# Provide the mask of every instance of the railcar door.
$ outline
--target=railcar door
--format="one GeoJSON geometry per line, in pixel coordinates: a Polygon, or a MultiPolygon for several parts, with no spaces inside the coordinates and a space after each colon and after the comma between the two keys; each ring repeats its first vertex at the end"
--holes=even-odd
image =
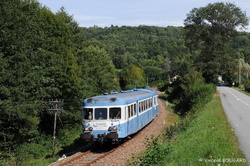
{"type": "Polygon", "coordinates": [[[153,99],[153,105],[154,111],[154,115],[155,117],[158,113],[158,98],[157,97],[159,96],[154,96],[153,99]]]}
{"type": "Polygon", "coordinates": [[[129,106],[126,106],[127,118],[127,136],[131,134],[131,123],[130,119],[131,115],[130,108],[129,106]]]}
{"type": "Polygon", "coordinates": [[[153,103],[152,98],[151,99],[150,97],[149,102],[150,115],[150,119],[151,121],[154,117],[154,108],[151,106],[153,105],[152,101],[153,103]]]}
{"type": "Polygon", "coordinates": [[[139,103],[137,100],[136,104],[136,108],[135,106],[136,112],[137,126],[137,130],[140,130],[141,126],[140,128],[140,121],[139,108],[139,103]]]}

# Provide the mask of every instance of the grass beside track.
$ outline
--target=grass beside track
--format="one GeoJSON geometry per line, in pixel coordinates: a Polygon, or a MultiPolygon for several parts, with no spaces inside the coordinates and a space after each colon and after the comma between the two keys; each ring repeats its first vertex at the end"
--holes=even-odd
{"type": "MultiPolygon", "coordinates": [[[[229,165],[246,166],[247,162],[244,155],[239,148],[237,138],[228,121],[221,104],[220,98],[217,94],[212,101],[208,103],[200,110],[196,110],[195,115],[191,116],[192,120],[187,121],[187,126],[184,130],[177,128],[175,134],[169,139],[162,140],[156,145],[151,145],[145,153],[136,156],[140,158],[140,162],[132,162],[136,161],[136,157],[132,159],[129,165],[143,165],[149,163],[151,165],[182,166],[190,166],[188,165],[197,166],[212,165],[216,166],[221,165],[229,165]],[[151,163],[149,162],[153,160],[158,159],[163,160],[156,164],[151,163]],[[149,155],[149,150],[151,154],[157,154],[155,155],[149,155]],[[154,148],[156,150],[151,150],[154,148]]],[[[173,115],[172,117],[167,117],[167,120],[174,121],[173,115]]]]}
{"type": "Polygon", "coordinates": [[[203,109],[198,111],[187,129],[184,131],[176,134],[176,140],[172,143],[171,148],[172,151],[167,155],[163,162],[164,165],[247,165],[245,157],[238,147],[238,141],[231,126],[228,122],[225,114],[221,104],[220,97],[216,96],[213,100],[206,105],[203,109]]]}

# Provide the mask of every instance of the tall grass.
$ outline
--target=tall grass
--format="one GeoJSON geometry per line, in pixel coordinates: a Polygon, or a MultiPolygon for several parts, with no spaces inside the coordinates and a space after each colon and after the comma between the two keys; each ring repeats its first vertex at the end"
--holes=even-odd
{"type": "Polygon", "coordinates": [[[245,158],[241,151],[239,150],[238,143],[237,139],[230,125],[227,120],[222,107],[220,103],[220,97],[215,97],[212,101],[207,104],[205,108],[200,110],[196,115],[196,116],[185,131],[181,132],[176,135],[176,139],[172,147],[172,151],[163,159],[163,164],[170,165],[215,165],[224,164],[231,165],[229,164],[240,165],[247,165],[245,158]]]}

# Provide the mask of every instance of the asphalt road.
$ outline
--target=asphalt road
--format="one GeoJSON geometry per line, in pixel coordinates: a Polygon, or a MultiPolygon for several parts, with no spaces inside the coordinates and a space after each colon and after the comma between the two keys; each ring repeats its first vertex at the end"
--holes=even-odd
{"type": "Polygon", "coordinates": [[[243,152],[244,153],[249,164],[250,166],[250,97],[234,89],[227,87],[218,87],[219,92],[220,90],[220,95],[223,107],[229,121],[238,139],[240,148],[243,152]]]}

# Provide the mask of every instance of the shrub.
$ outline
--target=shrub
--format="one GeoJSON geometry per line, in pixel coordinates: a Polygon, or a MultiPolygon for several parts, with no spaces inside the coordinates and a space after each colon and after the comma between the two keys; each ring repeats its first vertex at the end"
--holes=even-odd
{"type": "Polygon", "coordinates": [[[250,80],[249,80],[244,83],[245,89],[246,92],[250,92],[250,80]]]}
{"type": "Polygon", "coordinates": [[[155,82],[155,84],[159,91],[165,91],[168,85],[168,81],[164,80],[159,81],[155,82]]]}
{"type": "Polygon", "coordinates": [[[151,136],[151,138],[146,138],[145,147],[146,145],[147,149],[143,154],[143,156],[136,158],[138,159],[134,161],[129,165],[142,165],[140,166],[149,165],[153,165],[160,164],[161,162],[171,150],[171,148],[170,144],[167,144],[163,146],[162,141],[160,138],[161,137],[157,137],[151,136]]]}
{"type": "Polygon", "coordinates": [[[180,78],[181,79],[177,81],[173,87],[173,90],[169,98],[171,100],[173,100],[176,105],[176,106],[175,110],[182,115],[186,114],[188,112],[193,109],[203,105],[212,99],[213,93],[215,93],[215,85],[211,84],[206,84],[202,76],[202,74],[203,73],[192,70],[190,70],[185,76],[180,78]]]}

